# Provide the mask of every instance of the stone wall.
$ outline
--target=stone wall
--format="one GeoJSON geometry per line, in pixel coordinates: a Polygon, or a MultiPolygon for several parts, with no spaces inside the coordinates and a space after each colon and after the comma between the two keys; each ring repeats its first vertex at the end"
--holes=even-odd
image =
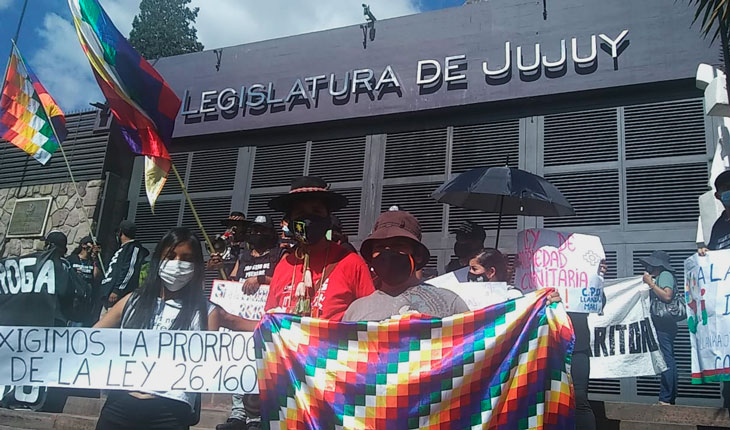
{"type": "Polygon", "coordinates": [[[19,256],[42,248],[44,244],[42,238],[5,238],[6,233],[16,199],[20,198],[41,197],[53,197],[45,232],[47,233],[53,230],[60,230],[67,235],[69,252],[77,245],[77,241],[89,234],[88,226],[85,220],[84,207],[89,216],[93,220],[102,189],[103,180],[78,181],[78,192],[74,191],[73,185],[69,183],[24,186],[19,188],[10,188],[0,189],[0,256],[19,256]]]}

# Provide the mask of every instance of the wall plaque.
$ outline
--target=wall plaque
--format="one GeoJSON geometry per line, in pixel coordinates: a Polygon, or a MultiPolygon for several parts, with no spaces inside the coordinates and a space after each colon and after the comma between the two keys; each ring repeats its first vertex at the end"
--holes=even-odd
{"type": "Polygon", "coordinates": [[[17,237],[42,237],[45,232],[45,228],[50,209],[52,197],[44,197],[42,198],[34,198],[20,199],[16,200],[9,225],[6,237],[10,238],[17,237]]]}

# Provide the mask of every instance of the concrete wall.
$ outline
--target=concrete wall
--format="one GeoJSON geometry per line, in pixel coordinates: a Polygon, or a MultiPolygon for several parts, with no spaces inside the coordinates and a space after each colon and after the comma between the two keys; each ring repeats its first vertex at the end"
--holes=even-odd
{"type": "Polygon", "coordinates": [[[0,189],[0,256],[4,257],[21,255],[43,248],[43,238],[35,237],[7,239],[5,236],[16,199],[34,197],[52,197],[51,207],[46,226],[46,233],[55,229],[62,231],[67,235],[69,252],[77,245],[77,241],[89,234],[88,227],[85,221],[84,207],[90,218],[94,219],[96,208],[102,192],[103,186],[103,180],[78,181],[78,193],[74,191],[73,186],[70,182],[44,185],[33,185],[16,188],[8,188],[0,189]]]}

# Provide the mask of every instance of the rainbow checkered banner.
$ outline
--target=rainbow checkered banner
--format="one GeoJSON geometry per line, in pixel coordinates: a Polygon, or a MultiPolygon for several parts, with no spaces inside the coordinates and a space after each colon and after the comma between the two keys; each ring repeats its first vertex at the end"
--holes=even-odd
{"type": "Polygon", "coordinates": [[[12,50],[0,100],[0,137],[10,142],[21,149],[45,166],[60,143],[57,139],[62,139],[66,136],[65,123],[63,113],[24,61],[17,47],[13,44],[12,50]],[[54,134],[54,124],[56,129],[54,134]]]}
{"type": "Polygon", "coordinates": [[[569,364],[574,342],[572,326],[562,306],[547,304],[547,289],[476,311],[439,319],[410,315],[382,322],[343,323],[283,314],[267,314],[254,335],[256,340],[263,425],[268,429],[317,429],[334,428],[357,429],[566,429],[574,426],[574,398],[569,372],[569,364]]]}

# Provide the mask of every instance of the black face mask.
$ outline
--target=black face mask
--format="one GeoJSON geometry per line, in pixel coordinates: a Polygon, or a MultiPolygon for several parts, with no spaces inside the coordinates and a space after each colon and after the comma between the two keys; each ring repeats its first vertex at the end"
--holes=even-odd
{"type": "Polygon", "coordinates": [[[399,285],[409,279],[411,275],[415,270],[415,264],[413,259],[410,255],[397,252],[392,250],[387,249],[371,260],[371,266],[380,279],[387,284],[393,286],[399,285]]]}
{"type": "Polygon", "coordinates": [[[465,258],[470,257],[473,253],[477,251],[472,244],[460,242],[456,242],[454,246],[454,253],[457,257],[461,258],[465,258]]]}
{"type": "Polygon", "coordinates": [[[331,219],[329,216],[325,217],[310,215],[293,220],[289,227],[294,238],[298,241],[305,244],[314,245],[323,239],[331,226],[331,219]]]}
{"type": "Polygon", "coordinates": [[[489,282],[485,274],[474,274],[470,272],[468,272],[467,277],[468,282],[489,282]]]}
{"type": "Polygon", "coordinates": [[[265,234],[251,234],[248,238],[248,243],[255,249],[261,250],[266,249],[273,247],[274,238],[269,235],[265,234]]]}

